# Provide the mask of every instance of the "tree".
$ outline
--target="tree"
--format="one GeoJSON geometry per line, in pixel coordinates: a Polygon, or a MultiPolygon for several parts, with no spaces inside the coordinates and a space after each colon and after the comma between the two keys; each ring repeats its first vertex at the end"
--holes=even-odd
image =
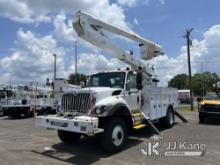
{"type": "MultiPolygon", "coordinates": [[[[205,72],[203,73],[197,73],[192,76],[192,87],[194,96],[202,96],[204,93],[204,95],[209,91],[215,91],[215,85],[219,80],[219,78],[217,74],[215,73],[205,72]]],[[[188,75],[184,74],[181,74],[177,75],[168,82],[169,87],[173,87],[179,89],[189,89],[189,82],[188,75]]]]}
{"type": "Polygon", "coordinates": [[[76,85],[80,85],[80,82],[86,82],[87,76],[83,74],[78,74],[77,72],[77,84],[75,84],[75,74],[71,73],[68,77],[68,83],[76,85]]]}
{"type": "Polygon", "coordinates": [[[196,96],[202,96],[203,94],[203,90],[205,94],[206,89],[205,87],[204,76],[205,78],[204,74],[198,73],[196,75],[195,73],[192,77],[192,84],[193,94],[196,96]]]}
{"type": "Polygon", "coordinates": [[[181,74],[177,75],[168,82],[168,86],[171,87],[179,89],[188,89],[189,87],[188,75],[184,74],[181,74]]]}

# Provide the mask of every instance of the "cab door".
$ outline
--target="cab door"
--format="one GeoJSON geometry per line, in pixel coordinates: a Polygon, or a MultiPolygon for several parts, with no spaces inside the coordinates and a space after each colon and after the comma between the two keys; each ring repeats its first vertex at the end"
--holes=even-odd
{"type": "Polygon", "coordinates": [[[126,84],[125,91],[125,99],[129,106],[132,111],[135,111],[140,109],[139,106],[140,99],[139,97],[139,93],[137,89],[136,88],[136,74],[131,71],[128,73],[127,74],[126,84]]]}

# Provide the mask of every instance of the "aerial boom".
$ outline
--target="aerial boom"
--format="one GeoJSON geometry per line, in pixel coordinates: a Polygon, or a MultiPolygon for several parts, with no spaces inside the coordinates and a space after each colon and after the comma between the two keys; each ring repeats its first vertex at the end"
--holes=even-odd
{"type": "Polygon", "coordinates": [[[128,32],[124,30],[117,27],[113,26],[110,24],[97,19],[90,15],[86,13],[80,11],[78,12],[77,12],[75,21],[73,23],[73,27],[78,35],[78,36],[94,45],[103,50],[109,53],[114,57],[124,62],[129,65],[134,69],[138,69],[138,67],[142,67],[143,69],[143,73],[146,78],[148,78],[154,75],[154,71],[152,67],[149,67],[144,64],[140,61],[135,60],[131,55],[113,43],[105,34],[103,30],[125,37],[133,41],[135,41],[139,43],[141,58],[144,60],[149,60],[159,55],[163,54],[162,48],[157,44],[143,38],[138,35],[131,32],[128,32]]]}

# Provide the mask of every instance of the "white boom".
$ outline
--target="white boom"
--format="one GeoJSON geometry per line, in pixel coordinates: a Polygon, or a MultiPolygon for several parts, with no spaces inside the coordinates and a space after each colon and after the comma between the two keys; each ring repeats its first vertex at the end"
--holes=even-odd
{"type": "Polygon", "coordinates": [[[129,65],[134,69],[138,69],[138,67],[142,67],[143,74],[146,79],[150,79],[149,78],[154,75],[154,71],[152,67],[149,67],[145,65],[139,61],[135,60],[132,55],[131,55],[117,46],[105,35],[103,30],[125,37],[133,41],[135,41],[139,43],[141,58],[144,60],[149,60],[159,55],[163,55],[163,51],[161,47],[157,44],[143,38],[138,35],[121,29],[110,24],[97,19],[90,15],[86,13],[80,11],[78,12],[77,12],[75,21],[73,23],[73,27],[78,35],[78,36],[94,45],[103,50],[109,53],[114,57],[124,62],[129,65]]]}

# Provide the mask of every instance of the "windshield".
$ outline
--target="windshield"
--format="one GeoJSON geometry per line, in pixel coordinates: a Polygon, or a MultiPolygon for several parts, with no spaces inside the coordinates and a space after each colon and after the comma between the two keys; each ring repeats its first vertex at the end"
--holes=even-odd
{"type": "Polygon", "coordinates": [[[209,93],[211,94],[207,94],[205,97],[206,100],[219,100],[220,99],[220,95],[219,95],[215,93],[209,93]]]}
{"type": "Polygon", "coordinates": [[[125,72],[111,72],[109,73],[101,73],[93,75],[90,78],[90,86],[95,87],[105,87],[120,88],[124,88],[125,74],[125,72]]]}

